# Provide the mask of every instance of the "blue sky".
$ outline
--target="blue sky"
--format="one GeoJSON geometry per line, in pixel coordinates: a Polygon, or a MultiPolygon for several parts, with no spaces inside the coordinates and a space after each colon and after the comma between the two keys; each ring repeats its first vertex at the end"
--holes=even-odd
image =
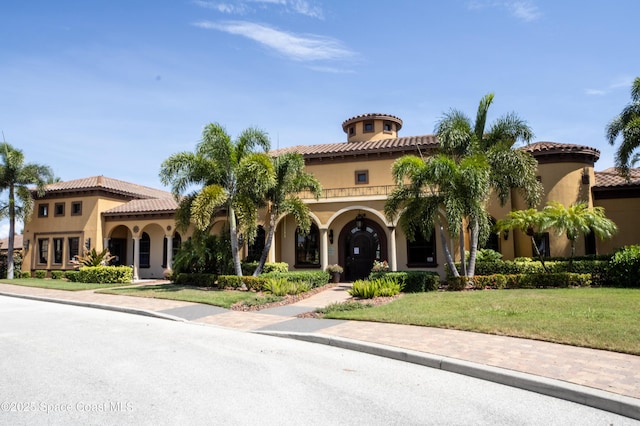
{"type": "Polygon", "coordinates": [[[486,0],[415,1],[226,0],[163,0],[57,1],[25,0],[0,4],[0,127],[7,142],[23,150],[28,161],[48,164],[62,180],[102,175],[160,188],[158,173],[162,161],[173,153],[194,148],[206,123],[219,121],[233,137],[246,127],[257,126],[270,133],[273,147],[340,142],[346,139],[340,124],[353,115],[374,112],[393,114],[404,120],[401,136],[430,134],[443,112],[455,107],[473,117],[480,97],[491,91],[496,95],[489,119],[514,111],[530,124],[538,140],[589,145],[602,150],[597,171],[612,166],[614,149],[605,141],[604,127],[630,100],[631,81],[640,74],[638,47],[640,4],[637,0],[600,1],[486,0]]]}

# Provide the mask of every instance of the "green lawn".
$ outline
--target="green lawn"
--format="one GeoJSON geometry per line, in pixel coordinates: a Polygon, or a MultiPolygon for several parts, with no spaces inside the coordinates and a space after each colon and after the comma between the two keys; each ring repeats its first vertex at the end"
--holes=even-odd
{"type": "Polygon", "coordinates": [[[405,295],[392,303],[375,307],[350,311],[328,313],[325,318],[363,320],[457,329],[493,334],[506,335],[635,354],[640,356],[640,289],[581,288],[573,289],[517,290],[494,290],[463,292],[435,292],[405,295]]]}
{"type": "Polygon", "coordinates": [[[262,296],[252,292],[244,291],[230,291],[210,290],[199,288],[188,287],[170,284],[157,285],[103,290],[97,291],[97,293],[117,294],[122,295],[167,299],[214,305],[225,308],[229,308],[234,304],[242,301],[248,304],[261,304],[282,299],[272,297],[262,296]]]}
{"type": "Polygon", "coordinates": [[[4,279],[0,280],[0,283],[33,287],[61,290],[76,291],[98,289],[109,287],[114,287],[126,285],[131,285],[129,284],[94,284],[73,282],[57,279],[56,280],[50,279],[24,278],[10,280],[4,279]]]}

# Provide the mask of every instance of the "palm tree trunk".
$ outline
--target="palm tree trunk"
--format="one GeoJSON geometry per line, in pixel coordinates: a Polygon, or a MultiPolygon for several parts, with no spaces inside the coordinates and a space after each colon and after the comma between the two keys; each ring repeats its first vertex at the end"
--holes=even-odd
{"type": "Polygon", "coordinates": [[[7,279],[14,279],[14,261],[13,257],[15,237],[15,195],[14,186],[10,184],[9,189],[9,233],[8,240],[7,263],[7,279]]]}
{"type": "Polygon", "coordinates": [[[454,277],[459,277],[460,275],[456,267],[452,256],[448,246],[447,238],[443,227],[441,223],[439,226],[439,230],[441,241],[445,255],[446,261],[450,269],[450,270],[454,277]]]}
{"type": "Polygon", "coordinates": [[[275,232],[276,212],[271,211],[269,217],[269,229],[266,240],[265,245],[256,269],[253,274],[253,276],[258,276],[262,271],[266,262],[273,240],[275,232]]]}
{"type": "Polygon", "coordinates": [[[534,236],[532,234],[531,238],[535,253],[541,262],[541,264],[545,272],[549,272],[545,264],[544,259],[541,253],[540,252],[535,240],[534,236]]]}
{"type": "Polygon", "coordinates": [[[242,277],[242,269],[240,260],[240,256],[238,244],[237,225],[235,213],[235,209],[229,205],[229,213],[230,235],[232,253],[235,271],[237,276],[242,277]]]}
{"type": "Polygon", "coordinates": [[[479,233],[479,225],[477,219],[476,219],[473,226],[471,235],[470,248],[470,255],[468,268],[467,273],[467,277],[473,277],[475,274],[475,268],[476,264],[477,252],[479,233]]]}
{"type": "Polygon", "coordinates": [[[459,239],[459,247],[461,259],[461,275],[463,276],[467,276],[467,268],[465,255],[464,232],[464,228],[462,223],[460,224],[459,239]]]}

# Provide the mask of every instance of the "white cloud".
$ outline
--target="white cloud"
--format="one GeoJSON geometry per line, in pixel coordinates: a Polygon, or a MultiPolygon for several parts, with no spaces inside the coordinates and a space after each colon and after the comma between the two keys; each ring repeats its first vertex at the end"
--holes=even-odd
{"type": "Polygon", "coordinates": [[[602,89],[586,89],[585,92],[588,95],[605,95],[609,93],[614,90],[622,88],[628,89],[632,86],[634,78],[627,76],[623,76],[612,81],[606,88],[602,89]]]}
{"type": "Polygon", "coordinates": [[[278,30],[266,25],[243,21],[233,21],[217,23],[204,21],[192,24],[199,27],[207,29],[213,29],[248,38],[261,44],[291,59],[298,61],[318,61],[335,60],[353,56],[353,52],[343,46],[340,41],[332,38],[314,35],[299,35],[278,30]]]}
{"type": "Polygon", "coordinates": [[[256,7],[267,7],[272,6],[284,8],[288,13],[295,13],[319,19],[323,19],[323,12],[321,8],[307,0],[242,0],[234,3],[222,2],[211,0],[193,0],[193,3],[203,8],[212,9],[225,14],[246,14],[247,12],[255,10],[256,7]]]}
{"type": "Polygon", "coordinates": [[[489,8],[494,8],[505,9],[515,17],[524,21],[529,22],[539,19],[542,15],[537,6],[531,0],[512,0],[504,1],[472,0],[467,3],[467,7],[471,10],[477,10],[489,8]]]}
{"type": "Polygon", "coordinates": [[[585,92],[588,95],[603,95],[607,93],[607,91],[599,89],[586,89],[585,92]]]}

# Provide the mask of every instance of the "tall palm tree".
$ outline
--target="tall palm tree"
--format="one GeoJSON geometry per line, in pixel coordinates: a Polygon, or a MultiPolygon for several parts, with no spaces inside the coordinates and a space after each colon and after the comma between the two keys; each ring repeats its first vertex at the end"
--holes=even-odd
{"type": "MultiPolygon", "coordinates": [[[[519,192],[530,207],[538,204],[542,194],[542,185],[536,180],[537,162],[528,152],[513,149],[518,140],[527,143],[534,137],[531,128],[513,112],[497,118],[487,129],[487,115],[494,98],[494,93],[489,93],[480,100],[474,123],[460,110],[450,110],[435,126],[441,152],[458,162],[468,156],[483,156],[489,164],[490,178],[490,187],[495,191],[501,205],[505,204],[513,190],[519,192]]],[[[479,242],[488,236],[488,231],[472,218],[469,262],[466,275],[472,277],[475,271],[475,261],[479,242]]],[[[469,197],[476,196],[470,192],[469,197]]],[[[482,192],[477,195],[482,197],[482,192]]]]}
{"type": "Polygon", "coordinates": [[[231,246],[235,271],[238,276],[242,276],[240,254],[239,233],[243,234],[247,241],[252,241],[255,236],[257,227],[257,207],[264,199],[267,190],[275,184],[273,165],[270,158],[266,153],[270,148],[269,138],[264,131],[254,128],[249,128],[241,132],[236,140],[232,140],[223,127],[216,123],[211,123],[204,128],[201,141],[197,146],[195,152],[183,152],[172,155],[161,164],[160,178],[163,184],[170,186],[173,193],[181,203],[176,217],[179,224],[186,227],[191,220],[199,231],[209,230],[216,214],[225,209],[228,217],[231,246]],[[195,186],[201,186],[183,197],[183,193],[195,186]],[[259,147],[262,151],[256,152],[259,147]]]}
{"type": "MultiPolygon", "coordinates": [[[[430,239],[434,226],[439,234],[447,263],[454,276],[460,276],[448,247],[446,229],[450,235],[460,237],[461,250],[464,250],[464,237],[463,226],[464,220],[477,225],[472,235],[477,241],[479,232],[488,232],[489,222],[484,206],[489,194],[489,171],[488,164],[482,156],[469,156],[457,162],[446,155],[442,154],[425,160],[411,155],[404,156],[394,162],[392,169],[393,178],[398,186],[390,195],[385,204],[385,215],[391,220],[400,214],[398,222],[410,241],[415,238],[416,233],[430,239]]],[[[464,262],[462,262],[462,275],[467,275],[464,262]]]]}
{"type": "Polygon", "coordinates": [[[637,77],[633,83],[631,91],[632,102],[626,106],[619,115],[614,118],[608,125],[606,129],[607,140],[613,146],[620,135],[622,137],[622,141],[616,152],[616,167],[621,175],[629,179],[629,166],[638,160],[638,154],[632,155],[640,146],[640,77],[637,77]]]}
{"type": "Polygon", "coordinates": [[[572,261],[575,254],[575,244],[577,239],[580,234],[588,234],[593,232],[602,239],[611,238],[617,231],[617,227],[615,223],[606,217],[604,208],[600,207],[594,207],[590,210],[585,202],[580,202],[567,207],[556,201],[550,201],[546,207],[542,210],[542,215],[545,228],[554,228],[560,236],[565,233],[571,244],[571,253],[570,260],[572,261]]]}
{"type": "Polygon", "coordinates": [[[308,206],[299,198],[298,194],[303,191],[309,191],[316,199],[320,197],[322,191],[320,182],[312,175],[304,171],[304,157],[298,153],[286,153],[273,158],[276,179],[275,184],[268,190],[266,199],[268,203],[267,208],[269,227],[266,241],[257,267],[253,275],[256,276],[260,274],[263,268],[273,241],[276,221],[281,214],[292,214],[299,227],[303,233],[308,233],[311,225],[308,206]]]}
{"type": "Polygon", "coordinates": [[[30,219],[33,208],[33,198],[29,186],[35,185],[36,195],[40,196],[44,195],[46,181],[53,176],[52,170],[47,166],[35,163],[25,163],[24,153],[4,141],[0,146],[0,190],[8,190],[8,202],[0,208],[0,216],[8,218],[9,222],[7,278],[14,279],[14,263],[13,259],[16,217],[26,222],[30,219]]]}

